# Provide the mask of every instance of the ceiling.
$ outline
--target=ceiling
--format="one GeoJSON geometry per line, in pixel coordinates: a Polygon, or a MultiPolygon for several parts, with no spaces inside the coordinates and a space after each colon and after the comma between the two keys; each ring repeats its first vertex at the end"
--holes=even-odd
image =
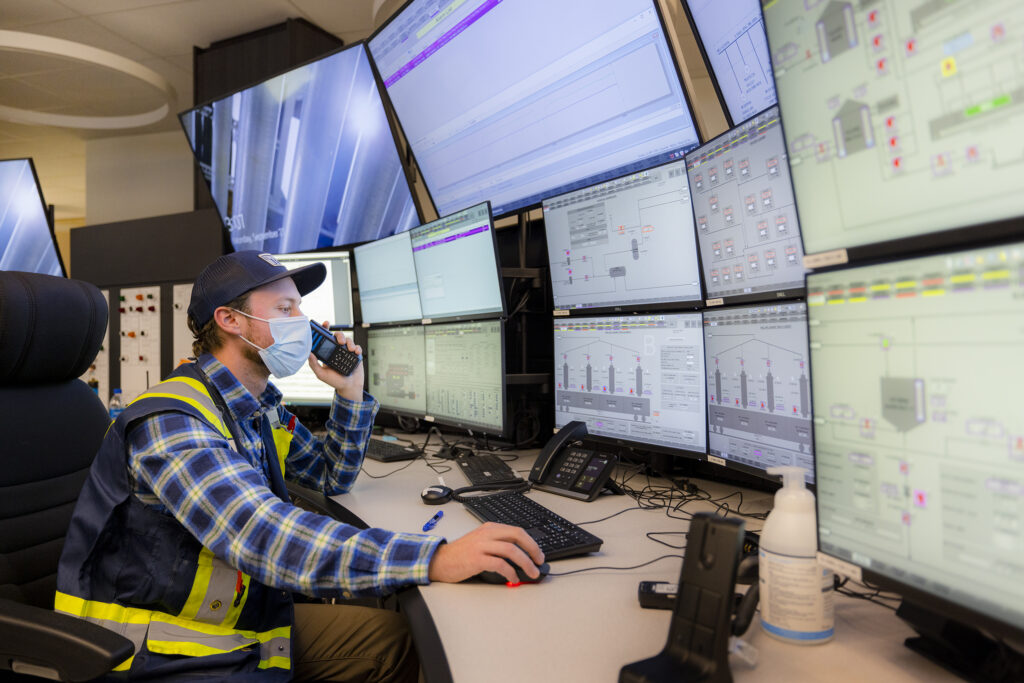
{"type": "MultiPolygon", "coordinates": [[[[403,0],[0,0],[0,30],[16,31],[72,41],[103,50],[136,62],[161,76],[175,92],[169,109],[175,113],[192,105],[192,49],[281,22],[288,18],[303,18],[349,42],[365,38],[399,6],[403,0]]],[[[58,56],[0,48],[0,105],[66,116],[122,116],[143,114],[168,102],[168,94],[151,84],[112,69],[58,56]]],[[[57,222],[69,227],[85,222],[85,141],[98,137],[178,130],[177,117],[167,116],[160,122],[143,127],[102,131],[0,122],[0,158],[33,156],[47,202],[54,204],[57,222]]]]}

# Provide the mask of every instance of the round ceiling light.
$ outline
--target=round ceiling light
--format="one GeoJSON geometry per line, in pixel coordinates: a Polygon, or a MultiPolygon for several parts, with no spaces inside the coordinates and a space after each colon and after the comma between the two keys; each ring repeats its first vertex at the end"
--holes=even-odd
{"type": "Polygon", "coordinates": [[[118,116],[84,116],[51,113],[0,105],[0,119],[15,123],[85,129],[108,130],[142,127],[161,121],[168,115],[176,101],[176,93],[171,84],[160,74],[137,62],[108,51],[72,41],[19,31],[0,30],[0,50],[12,50],[57,56],[113,70],[139,80],[159,90],[167,101],[153,110],[138,114],[118,116]]]}

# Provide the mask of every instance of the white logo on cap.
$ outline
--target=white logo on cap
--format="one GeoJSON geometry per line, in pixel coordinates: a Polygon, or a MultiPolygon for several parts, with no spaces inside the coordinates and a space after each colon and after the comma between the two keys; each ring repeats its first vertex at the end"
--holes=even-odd
{"type": "Polygon", "coordinates": [[[280,267],[281,265],[279,261],[271,254],[267,253],[262,253],[258,255],[258,256],[270,265],[280,267]]]}

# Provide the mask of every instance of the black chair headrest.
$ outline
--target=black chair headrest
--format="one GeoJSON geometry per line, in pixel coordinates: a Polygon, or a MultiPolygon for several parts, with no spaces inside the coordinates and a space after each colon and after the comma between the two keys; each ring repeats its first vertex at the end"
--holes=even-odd
{"type": "Polygon", "coordinates": [[[80,377],[92,363],[101,344],[108,320],[107,303],[98,288],[86,282],[47,275],[3,270],[0,274],[0,385],[24,385],[60,382],[80,377]]]}

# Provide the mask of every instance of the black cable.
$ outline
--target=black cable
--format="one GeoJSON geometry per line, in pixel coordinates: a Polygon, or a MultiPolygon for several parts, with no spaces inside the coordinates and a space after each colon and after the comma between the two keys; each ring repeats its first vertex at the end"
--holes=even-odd
{"type": "Polygon", "coordinates": [[[576,522],[575,524],[578,526],[583,526],[597,523],[605,521],[612,518],[629,511],[637,510],[641,510],[645,508],[638,506],[635,507],[627,508],[620,511],[599,519],[583,522],[576,522]]]}
{"type": "Polygon", "coordinates": [[[658,539],[654,536],[663,535],[677,535],[686,536],[688,532],[676,531],[654,531],[650,532],[646,532],[645,535],[648,539],[652,541],[673,549],[682,550],[686,549],[686,544],[679,546],[674,545],[658,539]]]}
{"type": "Polygon", "coordinates": [[[665,559],[673,558],[682,560],[684,558],[680,555],[664,555],[644,563],[627,567],[615,567],[605,566],[591,567],[559,573],[549,573],[549,576],[565,576],[584,572],[600,570],[623,571],[627,571],[644,567],[665,559]]]}

